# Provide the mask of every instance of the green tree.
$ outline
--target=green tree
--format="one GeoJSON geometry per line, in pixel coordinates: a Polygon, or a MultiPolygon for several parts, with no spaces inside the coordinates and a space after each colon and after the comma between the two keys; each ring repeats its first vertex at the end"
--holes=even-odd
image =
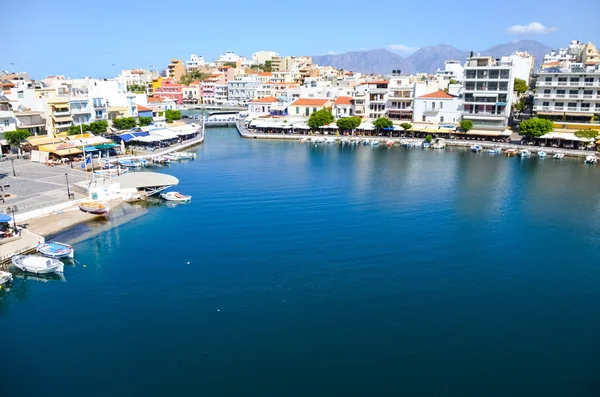
{"type": "Polygon", "coordinates": [[[461,128],[465,133],[468,132],[473,129],[473,122],[470,120],[462,120],[459,124],[461,128]]]}
{"type": "Polygon", "coordinates": [[[169,109],[165,111],[165,117],[167,122],[172,122],[176,120],[180,120],[181,118],[181,112],[178,110],[173,110],[169,109]]]}
{"type": "Polygon", "coordinates": [[[411,131],[412,125],[410,123],[406,122],[403,123],[399,125],[404,129],[405,134],[407,132],[411,132],[414,136],[414,131],[411,131]]]}
{"type": "Polygon", "coordinates": [[[132,84],[127,87],[128,92],[132,92],[134,93],[141,94],[146,93],[146,88],[144,85],[132,84]]]}
{"type": "Polygon", "coordinates": [[[94,134],[100,134],[106,132],[108,127],[108,122],[105,120],[98,120],[98,121],[91,122],[89,126],[89,130],[94,134]]]}
{"type": "Polygon", "coordinates": [[[361,118],[354,116],[355,117],[351,117],[341,118],[336,121],[336,124],[340,130],[345,131],[352,131],[358,127],[361,123],[361,118]]]}
{"type": "Polygon", "coordinates": [[[521,94],[525,93],[528,89],[529,88],[526,81],[518,78],[515,78],[514,81],[514,88],[513,90],[518,93],[521,94]]]}
{"type": "Polygon", "coordinates": [[[119,130],[129,130],[135,127],[136,127],[136,119],[132,117],[128,117],[124,118],[117,118],[113,120],[113,127],[119,130]]]}
{"type": "Polygon", "coordinates": [[[377,129],[378,131],[382,129],[388,128],[393,126],[393,124],[391,120],[385,117],[380,117],[373,122],[373,124],[377,129]]]}
{"type": "Polygon", "coordinates": [[[520,133],[532,137],[538,137],[552,131],[554,127],[554,123],[550,120],[538,118],[531,118],[520,123],[519,128],[520,133]]]}
{"type": "Polygon", "coordinates": [[[431,143],[433,139],[434,138],[430,135],[427,135],[426,137],[426,141],[427,143],[431,143]]]}
{"type": "Polygon", "coordinates": [[[449,84],[449,85],[454,84],[459,84],[458,81],[454,79],[450,79],[449,84]]]}
{"type": "Polygon", "coordinates": [[[579,130],[574,132],[574,135],[580,138],[589,138],[593,139],[597,137],[599,133],[599,132],[595,130],[588,129],[586,130],[579,130]]]}
{"type": "Polygon", "coordinates": [[[525,106],[525,101],[521,100],[515,105],[515,109],[520,112],[522,112],[525,110],[526,104],[525,106]]]}
{"type": "Polygon", "coordinates": [[[67,132],[68,135],[76,135],[81,133],[82,132],[84,133],[90,130],[90,126],[86,124],[80,124],[82,125],[77,125],[69,127],[69,129],[67,132]]]}
{"type": "Polygon", "coordinates": [[[332,123],[334,119],[330,109],[324,108],[315,112],[311,114],[307,123],[313,130],[317,129],[322,126],[332,123]]]}
{"type": "Polygon", "coordinates": [[[180,83],[185,85],[189,85],[192,81],[203,81],[209,77],[210,77],[211,73],[203,73],[198,70],[194,70],[184,75],[180,78],[180,83]]]}
{"type": "Polygon", "coordinates": [[[14,131],[9,131],[4,133],[4,139],[11,145],[16,146],[20,151],[20,146],[22,142],[26,140],[26,138],[30,136],[30,132],[28,130],[22,129],[18,129],[14,131]]]}
{"type": "Polygon", "coordinates": [[[140,116],[139,118],[138,116],[138,121],[140,126],[146,126],[150,125],[153,121],[153,118],[151,117],[140,116]]]}
{"type": "Polygon", "coordinates": [[[223,66],[228,66],[234,68],[238,67],[237,66],[236,62],[225,62],[224,61],[223,66]]]}
{"type": "Polygon", "coordinates": [[[267,61],[266,60],[264,66],[263,71],[268,72],[272,72],[272,61],[270,60],[267,61]]]}

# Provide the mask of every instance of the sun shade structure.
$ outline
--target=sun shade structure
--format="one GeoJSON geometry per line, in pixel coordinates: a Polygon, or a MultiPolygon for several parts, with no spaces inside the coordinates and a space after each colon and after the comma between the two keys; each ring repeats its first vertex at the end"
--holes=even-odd
{"type": "Polygon", "coordinates": [[[148,195],[154,195],[165,189],[178,184],[180,182],[176,177],[166,174],[151,172],[130,172],[132,173],[127,173],[117,178],[116,181],[121,184],[121,189],[135,189],[139,191],[144,191],[148,193],[148,195]]]}

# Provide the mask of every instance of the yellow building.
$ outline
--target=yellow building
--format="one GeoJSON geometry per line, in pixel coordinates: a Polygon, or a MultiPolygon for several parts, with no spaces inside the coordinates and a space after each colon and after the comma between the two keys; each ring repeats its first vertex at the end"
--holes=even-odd
{"type": "Polygon", "coordinates": [[[186,72],[184,62],[180,60],[174,59],[173,58],[171,62],[168,66],[168,77],[170,78],[174,78],[179,82],[181,78],[186,72]]]}
{"type": "Polygon", "coordinates": [[[73,120],[70,111],[69,98],[66,96],[56,96],[48,98],[49,116],[47,119],[47,129],[49,133],[54,135],[65,134],[72,125],[73,120]]]}

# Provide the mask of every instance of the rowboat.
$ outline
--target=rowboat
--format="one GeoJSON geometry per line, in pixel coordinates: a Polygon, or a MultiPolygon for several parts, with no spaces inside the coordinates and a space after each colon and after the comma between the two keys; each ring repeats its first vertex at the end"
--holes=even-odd
{"type": "Polygon", "coordinates": [[[177,192],[164,192],[160,194],[161,198],[166,199],[164,200],[171,201],[182,202],[186,203],[191,201],[192,196],[189,196],[183,195],[177,192]]]}
{"type": "Polygon", "coordinates": [[[54,258],[67,258],[74,259],[74,249],[70,245],[58,242],[51,242],[47,243],[39,244],[36,249],[39,253],[47,257],[54,258]]]}
{"type": "Polygon", "coordinates": [[[41,256],[29,255],[14,255],[11,259],[13,265],[23,271],[36,274],[57,273],[62,273],[64,265],[60,260],[52,258],[46,258],[41,256]]]}
{"type": "Polygon", "coordinates": [[[81,202],[79,205],[79,209],[83,212],[84,212],[97,215],[104,215],[108,214],[108,208],[104,205],[100,203],[92,202],[81,202]]]}
{"type": "Polygon", "coordinates": [[[11,273],[3,271],[0,271],[0,285],[3,285],[13,280],[13,277],[11,273]]]}
{"type": "Polygon", "coordinates": [[[119,165],[126,167],[134,168],[142,166],[140,165],[142,164],[138,161],[130,159],[119,159],[118,162],[119,165]]]}

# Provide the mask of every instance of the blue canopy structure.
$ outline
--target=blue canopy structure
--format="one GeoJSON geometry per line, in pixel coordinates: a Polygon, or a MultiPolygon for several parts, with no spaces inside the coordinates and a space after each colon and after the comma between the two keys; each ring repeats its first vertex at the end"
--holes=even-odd
{"type": "Polygon", "coordinates": [[[6,214],[2,213],[0,213],[0,223],[10,222],[12,221],[12,217],[6,214]]]}
{"type": "Polygon", "coordinates": [[[100,150],[95,146],[87,146],[83,148],[84,152],[90,152],[100,150]]]}
{"type": "Polygon", "coordinates": [[[394,129],[393,125],[392,127],[387,127],[383,128],[383,130],[388,131],[394,130],[394,129]]]}
{"type": "Polygon", "coordinates": [[[145,131],[136,131],[138,132],[134,132],[131,134],[135,137],[140,137],[149,136],[150,134],[149,132],[145,131]]]}

